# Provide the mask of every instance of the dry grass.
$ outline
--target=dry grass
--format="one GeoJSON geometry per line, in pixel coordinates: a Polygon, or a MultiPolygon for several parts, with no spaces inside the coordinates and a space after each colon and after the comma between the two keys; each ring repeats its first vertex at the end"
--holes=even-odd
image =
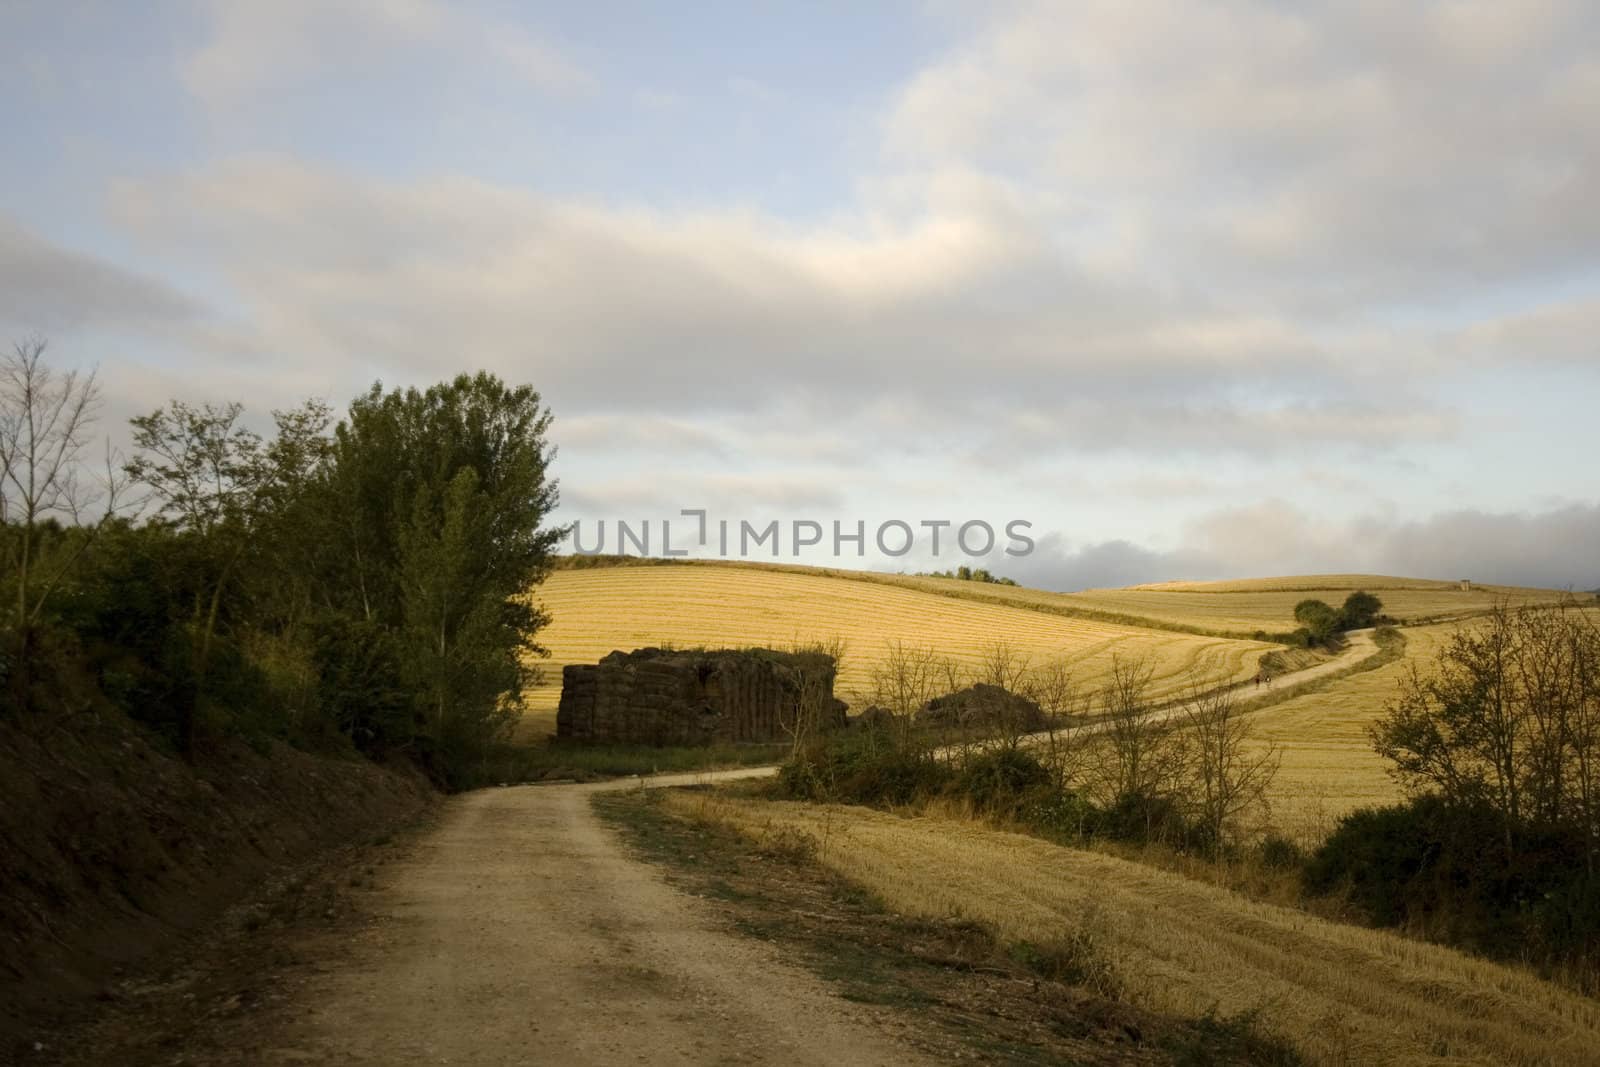
{"type": "Polygon", "coordinates": [[[1092,685],[1105,674],[1114,652],[1146,654],[1156,668],[1156,695],[1171,694],[1181,687],[1186,672],[1202,662],[1240,681],[1253,675],[1260,655],[1275,645],[1146,629],[1036,611],[1020,605],[983,602],[938,595],[892,583],[859,581],[800,569],[697,565],[613,567],[557,571],[539,588],[538,597],[554,619],[540,637],[553,655],[540,663],[546,683],[531,693],[528,731],[551,729],[563,664],[593,662],[612,650],[654,645],[729,647],[784,644],[840,636],[848,645],[838,690],[843,698],[858,707],[866,698],[871,673],[890,640],[933,646],[939,653],[975,668],[986,645],[1004,640],[1037,662],[1066,659],[1080,685],[1092,685]]]}
{"type": "Polygon", "coordinates": [[[904,817],[861,809],[757,801],[702,795],[675,795],[670,803],[686,814],[723,821],[759,839],[804,834],[815,842],[820,862],[878,895],[895,912],[936,919],[957,918],[978,922],[1003,940],[1047,944],[1087,935],[1131,1001],[1186,1016],[1256,1012],[1261,1027],[1288,1040],[1313,1064],[1584,1064],[1600,1062],[1600,1005],[1516,969],[1386,933],[1328,922],[1289,908],[1251,902],[1232,892],[1125,860],[980,827],[971,821],[904,817]]]}

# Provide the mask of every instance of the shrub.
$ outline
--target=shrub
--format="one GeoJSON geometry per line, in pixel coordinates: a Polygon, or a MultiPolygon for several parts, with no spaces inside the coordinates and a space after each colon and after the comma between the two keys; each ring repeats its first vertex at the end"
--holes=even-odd
{"type": "Polygon", "coordinates": [[[1195,837],[1177,800],[1164,794],[1137,792],[1124,792],[1110,805],[1100,810],[1090,826],[1091,832],[1129,841],[1182,843],[1195,837]]]}
{"type": "Polygon", "coordinates": [[[885,732],[869,730],[830,734],[820,738],[780,768],[779,785],[783,794],[798,799],[885,805],[904,804],[942,792],[954,774],[949,765],[934,758],[933,753],[885,732]]]}
{"type": "Polygon", "coordinates": [[[1485,804],[1452,804],[1436,794],[1424,794],[1400,805],[1360,810],[1346,817],[1308,863],[1304,878],[1307,889],[1324,894],[1342,888],[1374,924],[1415,927],[1430,936],[1499,956],[1570,958],[1593,954],[1600,929],[1600,883],[1585,871],[1583,842],[1567,830],[1521,827],[1512,850],[1505,849],[1502,817],[1485,804]]]}
{"type": "Polygon", "coordinates": [[[1261,862],[1271,870],[1289,870],[1303,865],[1306,858],[1302,849],[1294,842],[1278,834],[1268,834],[1260,843],[1258,849],[1261,862]]]}
{"type": "Polygon", "coordinates": [[[1016,815],[1027,794],[1037,794],[1051,785],[1052,777],[1047,768],[1033,755],[1023,750],[1008,747],[980,754],[969,759],[951,784],[952,793],[970,798],[977,810],[997,814],[1016,815]]]}
{"type": "Polygon", "coordinates": [[[1095,824],[1097,811],[1093,804],[1076,792],[1051,788],[1033,791],[1018,804],[1017,817],[1037,833],[1060,839],[1073,839],[1081,837],[1095,824]]]}

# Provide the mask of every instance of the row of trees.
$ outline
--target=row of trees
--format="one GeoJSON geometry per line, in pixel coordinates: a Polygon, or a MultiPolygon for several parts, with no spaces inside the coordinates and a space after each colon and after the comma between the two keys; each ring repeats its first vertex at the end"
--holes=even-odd
{"type": "Polygon", "coordinates": [[[783,779],[797,793],[818,798],[898,803],[953,790],[989,810],[1075,835],[1096,832],[1197,847],[1219,854],[1237,842],[1253,814],[1262,811],[1280,758],[1273,744],[1256,741],[1227,679],[1197,668],[1178,699],[1161,703],[1153,697],[1154,667],[1147,659],[1114,656],[1108,676],[1097,686],[1081,686],[1064,660],[1036,664],[1005,642],[987,645],[972,666],[939,654],[928,646],[891,641],[872,673],[872,710],[856,731],[798,746],[783,779]],[[965,696],[961,718],[930,722],[929,701],[952,694],[965,696]]]}
{"type": "Polygon", "coordinates": [[[561,531],[542,525],[558,500],[546,437],[550,417],[536,392],[480,372],[422,390],[371,388],[339,418],[320,400],[275,413],[265,435],[248,428],[242,406],[174,402],[132,420],[134,455],[108,456],[98,483],[86,477],[85,459],[99,397],[94,377],[54,372],[39,341],[18,345],[0,367],[0,519],[13,609],[6,618],[7,688],[16,705],[48,703],[60,671],[85,669],[106,695],[189,751],[210,734],[234,731],[307,740],[337,733],[367,751],[406,751],[452,785],[466,781],[473,763],[500,737],[540,650],[534,638],[545,620],[527,594],[545,574],[561,531]]]}
{"type": "Polygon", "coordinates": [[[983,583],[1016,586],[1017,584],[1013,579],[993,574],[985,568],[973,568],[967,565],[962,565],[953,569],[942,571],[923,572],[920,576],[956,579],[983,583]]]}

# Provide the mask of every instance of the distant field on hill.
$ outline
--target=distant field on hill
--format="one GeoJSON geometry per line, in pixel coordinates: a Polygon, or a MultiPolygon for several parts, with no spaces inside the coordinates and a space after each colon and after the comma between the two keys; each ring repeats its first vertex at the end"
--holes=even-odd
{"type": "Polygon", "coordinates": [[[1213,582],[1165,582],[1118,589],[1098,589],[1067,593],[946,578],[746,561],[685,561],[629,560],[629,567],[759,571],[822,576],[913,590],[983,603],[1013,606],[1128,626],[1146,626],[1214,636],[1247,639],[1262,631],[1274,635],[1294,631],[1293,606],[1310,596],[1337,605],[1351,592],[1362,588],[1379,596],[1388,615],[1402,622],[1433,621],[1480,613],[1503,601],[1514,603],[1555,603],[1567,595],[1557,590],[1472,584],[1470,590],[1460,590],[1459,582],[1401,578],[1378,575],[1314,575],[1213,582]]]}
{"type": "Polygon", "coordinates": [[[1254,674],[1260,655],[1276,645],[1154,630],[1032,610],[1022,603],[996,603],[935,594],[897,581],[860,581],[807,570],[703,565],[568,568],[552,573],[536,594],[554,619],[540,637],[553,656],[539,663],[546,682],[531,693],[525,733],[552,731],[563,664],[593,662],[613,650],[667,644],[683,647],[777,646],[838,636],[848,644],[838,689],[842,697],[858,708],[866,699],[872,671],[891,640],[930,645],[942,654],[974,668],[986,644],[1005,640],[1037,663],[1060,659],[1073,664],[1079,684],[1094,685],[1109,668],[1113,653],[1148,655],[1156,668],[1155,686],[1161,695],[1177,691],[1191,667],[1204,663],[1239,681],[1254,674]]]}

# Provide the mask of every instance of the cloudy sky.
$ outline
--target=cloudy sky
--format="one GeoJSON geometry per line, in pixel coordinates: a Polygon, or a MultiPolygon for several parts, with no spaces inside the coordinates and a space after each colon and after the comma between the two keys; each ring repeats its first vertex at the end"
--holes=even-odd
{"type": "MultiPolygon", "coordinates": [[[[1585,0],[1387,3],[993,2],[525,4],[502,0],[0,0],[0,337],[46,333],[59,360],[102,368],[108,430],[171,397],[243,400],[258,414],[313,394],[341,403],[373,380],[422,384],[474,367],[536,384],[555,413],[564,520],[660,520],[692,507],[737,521],[1029,520],[1039,549],[996,568],[1057,589],[1175,578],[1358,570],[1594,588],[1600,578],[1600,9],[1585,0]]],[[[931,564],[924,539],[908,558],[846,552],[842,564],[913,569],[931,564]]]]}

